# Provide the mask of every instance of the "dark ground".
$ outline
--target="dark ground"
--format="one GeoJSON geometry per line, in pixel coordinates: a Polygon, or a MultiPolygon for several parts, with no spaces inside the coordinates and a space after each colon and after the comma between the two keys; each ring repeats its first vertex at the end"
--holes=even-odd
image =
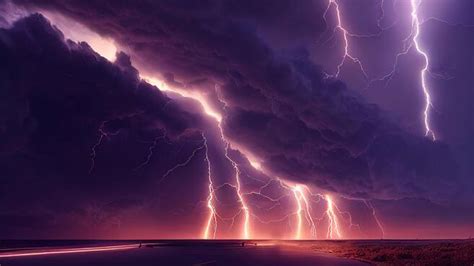
{"type": "Polygon", "coordinates": [[[247,241],[243,247],[241,241],[167,241],[143,242],[140,249],[138,241],[130,248],[120,250],[76,253],[70,254],[47,254],[32,256],[8,257],[1,257],[7,254],[26,254],[34,252],[49,252],[61,250],[72,250],[87,247],[119,246],[130,245],[129,241],[119,242],[115,241],[109,242],[90,241],[82,243],[78,241],[54,241],[50,243],[46,241],[37,241],[30,243],[36,247],[30,248],[28,241],[3,241],[3,249],[0,253],[0,266],[7,266],[26,265],[30,266],[63,265],[71,266],[82,265],[128,265],[132,266],[161,265],[270,265],[274,266],[283,265],[367,265],[357,261],[314,252],[307,248],[303,249],[294,246],[282,245],[267,241],[247,241]]]}
{"type": "Polygon", "coordinates": [[[358,240],[324,241],[244,241],[246,246],[242,247],[242,241],[234,240],[209,241],[193,240],[139,241],[84,241],[63,240],[59,241],[0,241],[0,266],[29,265],[33,266],[54,265],[163,265],[291,265],[365,265],[369,264],[384,265],[474,265],[474,240],[358,240]],[[120,250],[66,254],[52,254],[3,258],[7,254],[16,254],[46,251],[47,252],[67,249],[71,250],[87,247],[122,246],[131,244],[131,248],[120,250]]]}
{"type": "Polygon", "coordinates": [[[474,240],[471,239],[467,240],[383,240],[331,241],[320,241],[316,244],[309,244],[313,250],[327,254],[332,254],[341,257],[356,259],[368,262],[377,265],[461,265],[474,266],[474,240]]]}

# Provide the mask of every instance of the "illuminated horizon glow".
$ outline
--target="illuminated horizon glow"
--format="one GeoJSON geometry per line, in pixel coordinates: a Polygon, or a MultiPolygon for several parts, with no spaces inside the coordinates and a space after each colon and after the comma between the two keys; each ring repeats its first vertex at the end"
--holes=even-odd
{"type": "Polygon", "coordinates": [[[136,244],[129,245],[119,245],[111,246],[89,247],[78,248],[56,249],[38,251],[16,252],[11,252],[3,254],[0,254],[0,258],[10,258],[17,257],[34,256],[47,255],[60,254],[83,253],[109,251],[121,250],[138,248],[139,246],[136,244]]]}
{"type": "Polygon", "coordinates": [[[411,0],[411,5],[412,13],[411,11],[412,23],[412,27],[414,27],[414,31],[413,42],[416,49],[418,53],[422,56],[424,61],[424,65],[421,71],[420,76],[421,80],[421,84],[425,98],[425,105],[423,113],[424,117],[425,136],[431,136],[434,142],[436,140],[436,136],[433,130],[431,129],[429,121],[429,111],[432,106],[431,97],[428,87],[426,83],[426,73],[428,72],[429,64],[429,58],[426,52],[424,51],[419,42],[420,28],[420,22],[418,16],[418,9],[421,3],[421,0],[411,0]]]}

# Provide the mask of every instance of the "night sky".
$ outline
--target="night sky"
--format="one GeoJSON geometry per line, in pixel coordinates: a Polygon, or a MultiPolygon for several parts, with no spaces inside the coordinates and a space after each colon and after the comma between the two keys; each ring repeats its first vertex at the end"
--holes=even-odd
{"type": "Polygon", "coordinates": [[[290,239],[365,238],[465,238],[474,234],[474,89],[474,2],[470,0],[258,0],[152,1],[0,0],[0,239],[24,238],[286,238],[290,239]]]}

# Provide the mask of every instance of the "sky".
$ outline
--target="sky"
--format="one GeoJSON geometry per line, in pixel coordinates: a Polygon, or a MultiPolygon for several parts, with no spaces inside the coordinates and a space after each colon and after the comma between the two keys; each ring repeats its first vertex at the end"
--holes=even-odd
{"type": "Polygon", "coordinates": [[[134,1],[122,2],[86,1],[0,0],[0,7],[0,182],[0,237],[6,239],[68,238],[82,239],[235,238],[331,239],[362,238],[467,238],[474,234],[474,167],[474,105],[470,103],[474,93],[474,3],[469,0],[372,0],[184,1],[134,1]]]}

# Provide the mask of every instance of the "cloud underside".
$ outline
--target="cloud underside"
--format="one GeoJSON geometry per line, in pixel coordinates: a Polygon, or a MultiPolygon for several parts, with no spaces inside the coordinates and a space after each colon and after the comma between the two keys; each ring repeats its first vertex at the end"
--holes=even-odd
{"type": "MultiPolygon", "coordinates": [[[[161,76],[188,89],[202,92],[223,114],[223,128],[226,137],[258,158],[269,175],[313,186],[347,196],[361,198],[391,199],[417,196],[441,201],[451,192],[454,164],[446,146],[407,133],[375,106],[367,103],[338,80],[327,77],[320,68],[311,61],[304,48],[278,49],[268,40],[272,38],[267,26],[278,20],[275,16],[288,12],[289,22],[298,15],[300,20],[309,21],[311,26],[295,33],[293,37],[303,39],[312,34],[317,35],[324,26],[322,21],[314,20],[304,10],[322,8],[305,2],[295,7],[288,4],[271,5],[274,10],[256,20],[250,19],[261,9],[254,7],[247,9],[230,1],[225,3],[208,1],[203,5],[187,1],[162,1],[158,3],[133,3],[109,5],[102,2],[64,1],[17,1],[21,6],[38,7],[63,14],[86,25],[96,32],[114,39],[144,71],[161,76]]],[[[97,128],[107,120],[106,130],[112,134],[124,128],[133,128],[168,132],[175,136],[203,128],[203,116],[177,102],[168,103],[170,99],[148,84],[140,80],[127,55],[121,53],[114,65],[96,54],[85,44],[66,43],[58,30],[51,27],[43,17],[36,15],[16,23],[10,30],[3,30],[1,39],[2,67],[8,71],[1,76],[2,88],[10,96],[1,100],[8,112],[2,112],[2,156],[11,158],[23,152],[43,155],[42,160],[88,143],[81,151],[86,153],[97,135],[97,128]],[[55,146],[49,146],[48,139],[55,139],[55,146]]],[[[281,21],[282,32],[289,32],[292,28],[281,21]]],[[[127,180],[129,176],[119,175],[114,178],[127,180]]]]}

